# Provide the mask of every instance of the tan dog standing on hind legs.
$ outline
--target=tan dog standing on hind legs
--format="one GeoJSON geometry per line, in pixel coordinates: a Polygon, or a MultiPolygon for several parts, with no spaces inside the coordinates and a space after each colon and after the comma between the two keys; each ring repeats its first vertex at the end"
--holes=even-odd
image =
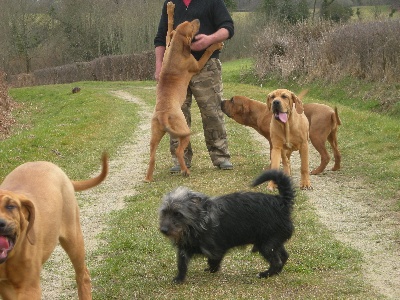
{"type": "Polygon", "coordinates": [[[40,275],[42,266],[50,256],[59,241],[68,255],[74,267],[78,290],[79,300],[92,300],[91,287],[91,279],[85,263],[85,255],[84,242],[79,220],[79,210],[74,191],[82,191],[98,185],[106,178],[108,171],[108,156],[103,153],[102,164],[102,171],[97,177],[82,181],[71,181],[61,169],[52,163],[43,161],[26,163],[18,167],[8,175],[0,186],[0,295],[3,300],[41,300],[40,275]]]}
{"type": "MultiPolygon", "coordinates": [[[[190,45],[193,39],[200,27],[200,21],[196,19],[190,22],[186,21],[178,25],[172,33],[166,36],[171,36],[171,40],[166,49],[157,87],[157,96],[155,108],[151,123],[150,158],[149,165],[145,179],[146,182],[151,182],[153,178],[156,150],[163,136],[168,133],[173,137],[179,138],[179,145],[176,151],[176,155],[181,169],[182,176],[188,176],[190,173],[184,161],[184,149],[188,146],[190,139],[190,131],[183,113],[181,107],[185,100],[190,79],[202,69],[214,51],[222,49],[223,43],[214,44],[207,48],[201,59],[198,62],[191,53],[190,45]]],[[[170,12],[170,7],[167,11],[170,12]]]]}

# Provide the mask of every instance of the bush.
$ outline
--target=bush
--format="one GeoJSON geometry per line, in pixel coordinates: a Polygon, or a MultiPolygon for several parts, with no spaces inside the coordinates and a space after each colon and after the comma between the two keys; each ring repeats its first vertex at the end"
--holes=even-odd
{"type": "Polygon", "coordinates": [[[353,16],[353,12],[351,7],[334,2],[328,5],[327,5],[325,1],[324,1],[321,6],[320,14],[323,19],[327,20],[331,20],[338,23],[341,22],[346,22],[353,16]]]}
{"type": "Polygon", "coordinates": [[[400,31],[400,20],[395,21],[380,21],[350,24],[336,27],[331,31],[325,35],[320,45],[320,54],[318,58],[319,65],[318,72],[310,72],[310,75],[319,76],[325,76],[342,78],[349,75],[360,79],[366,79],[370,81],[385,82],[399,82],[400,62],[400,40],[397,35],[400,31]],[[337,75],[328,75],[333,73],[337,75]]]}
{"type": "Polygon", "coordinates": [[[363,23],[356,23],[340,25],[324,21],[313,23],[306,21],[290,27],[284,27],[271,23],[266,28],[260,35],[255,43],[255,67],[256,73],[260,78],[277,76],[286,79],[302,78],[308,80],[323,78],[334,82],[349,76],[370,81],[385,82],[399,82],[400,66],[400,40],[398,36],[400,29],[400,20],[388,20],[363,23]]]}
{"type": "Polygon", "coordinates": [[[115,81],[138,80],[150,80],[154,78],[155,58],[153,50],[139,54],[107,56],[101,57],[88,62],[80,62],[56,67],[37,70],[30,74],[22,74],[9,76],[8,81],[11,86],[16,87],[39,85],[55,84],[70,83],[80,81],[115,81]]]}
{"type": "Polygon", "coordinates": [[[285,1],[277,0],[263,0],[263,10],[269,19],[277,20],[280,22],[287,22],[291,24],[294,24],[300,21],[307,19],[309,16],[309,12],[307,2],[306,0],[283,0],[285,1]]]}
{"type": "Polygon", "coordinates": [[[332,30],[332,26],[330,22],[321,21],[313,24],[310,20],[291,26],[285,26],[272,22],[260,33],[255,43],[255,69],[256,73],[259,78],[270,77],[280,77],[284,79],[295,78],[299,76],[303,76],[308,73],[308,69],[315,67],[315,58],[318,54],[319,43],[326,32],[332,30]]]}
{"type": "Polygon", "coordinates": [[[0,70],[0,141],[9,135],[11,126],[15,121],[11,113],[12,109],[17,105],[8,94],[8,86],[6,82],[6,73],[0,70]]]}

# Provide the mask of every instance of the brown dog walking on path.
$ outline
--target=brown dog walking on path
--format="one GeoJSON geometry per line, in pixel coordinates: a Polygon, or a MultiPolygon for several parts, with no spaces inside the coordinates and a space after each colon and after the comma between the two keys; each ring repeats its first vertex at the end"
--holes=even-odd
{"type": "Polygon", "coordinates": [[[79,210],[74,191],[82,191],[98,185],[106,178],[108,171],[108,156],[103,153],[102,164],[102,171],[97,177],[82,181],[71,181],[61,169],[52,163],[43,161],[26,163],[13,170],[4,180],[0,187],[0,296],[5,300],[13,299],[41,300],[40,274],[43,264],[50,256],[59,241],[68,255],[75,270],[79,299],[84,300],[92,299],[91,292],[91,279],[85,263],[85,254],[84,243],[79,218],[79,210]]]}
{"type": "MultiPolygon", "coordinates": [[[[163,136],[167,133],[174,137],[179,139],[179,145],[176,150],[176,154],[181,170],[182,176],[189,176],[189,170],[186,165],[184,159],[184,150],[188,146],[190,139],[190,131],[183,113],[181,107],[185,100],[189,83],[192,77],[202,69],[214,51],[222,49],[223,43],[214,44],[207,48],[200,60],[198,62],[191,53],[191,43],[200,28],[200,22],[197,18],[191,22],[186,21],[178,25],[172,33],[167,35],[171,37],[170,43],[167,45],[160,74],[156,92],[156,104],[151,123],[150,160],[146,176],[144,182],[152,182],[155,165],[156,150],[163,136]]],[[[173,13],[173,7],[167,5],[168,19],[170,20],[171,10],[173,13]]]]}
{"type": "MultiPolygon", "coordinates": [[[[267,99],[267,106],[272,115],[270,126],[270,133],[272,146],[271,153],[271,169],[279,169],[282,160],[283,170],[287,175],[291,175],[290,161],[289,159],[293,151],[299,151],[301,163],[300,170],[301,175],[300,184],[300,189],[312,189],[310,180],[308,152],[309,124],[308,120],[304,113],[303,103],[294,93],[286,89],[277,89],[268,94],[267,99]]],[[[275,190],[276,186],[271,180],[268,184],[268,190],[275,190]]]]}
{"type": "MultiPolygon", "coordinates": [[[[309,122],[310,127],[309,132],[310,140],[312,144],[319,153],[321,158],[320,165],[311,171],[311,175],[315,175],[324,171],[330,160],[330,157],[325,145],[327,140],[330,143],[334,157],[334,165],[331,170],[334,171],[339,170],[341,166],[341,155],[338,146],[337,136],[338,128],[341,123],[337,110],[337,108],[333,109],[327,105],[314,103],[303,104],[304,112],[309,122]]],[[[272,114],[268,109],[267,104],[242,96],[234,96],[229,100],[222,101],[222,111],[228,116],[240,124],[254,128],[259,133],[265,137],[269,141],[270,150],[272,147],[270,133],[270,125],[272,114]]]]}

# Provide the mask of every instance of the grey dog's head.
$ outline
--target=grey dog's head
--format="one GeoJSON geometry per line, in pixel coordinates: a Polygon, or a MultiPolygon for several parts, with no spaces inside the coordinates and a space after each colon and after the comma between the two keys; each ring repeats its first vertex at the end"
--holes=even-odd
{"type": "Polygon", "coordinates": [[[199,233],[205,228],[207,220],[207,203],[208,197],[205,195],[191,190],[185,187],[178,187],[163,197],[160,209],[160,230],[164,235],[168,237],[176,244],[187,241],[191,232],[191,231],[199,233]]]}

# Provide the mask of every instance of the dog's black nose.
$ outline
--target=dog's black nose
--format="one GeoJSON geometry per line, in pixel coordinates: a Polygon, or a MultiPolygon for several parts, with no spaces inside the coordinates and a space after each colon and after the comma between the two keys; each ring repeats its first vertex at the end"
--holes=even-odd
{"type": "Polygon", "coordinates": [[[0,229],[1,229],[5,228],[7,224],[5,220],[4,219],[0,219],[0,229]]]}
{"type": "Polygon", "coordinates": [[[161,234],[162,232],[164,235],[168,235],[168,227],[167,226],[164,226],[160,227],[161,234]]]}
{"type": "Polygon", "coordinates": [[[278,100],[273,100],[272,104],[275,106],[278,106],[280,103],[280,101],[278,100]]]}

